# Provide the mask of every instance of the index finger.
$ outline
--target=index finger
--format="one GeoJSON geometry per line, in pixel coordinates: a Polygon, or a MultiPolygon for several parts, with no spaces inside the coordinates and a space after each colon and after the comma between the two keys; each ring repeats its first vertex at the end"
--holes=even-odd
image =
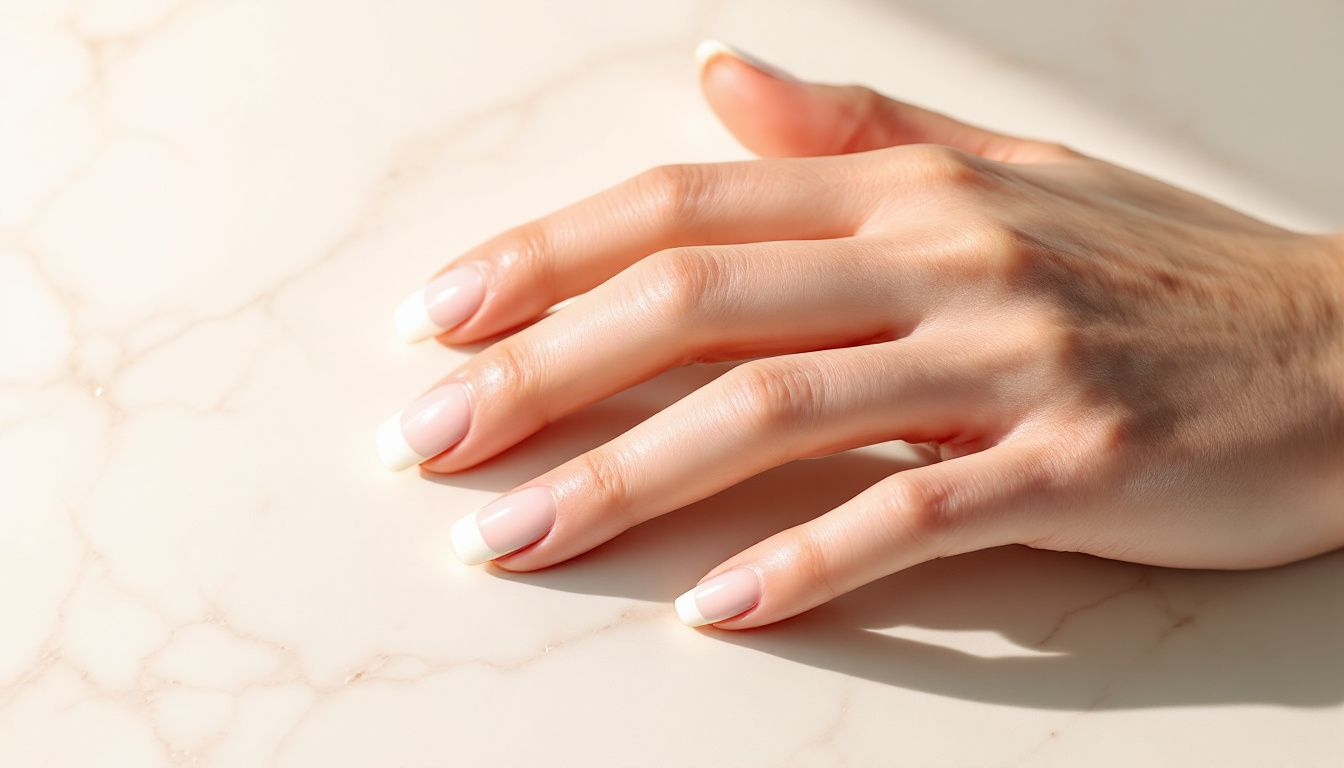
{"type": "Polygon", "coordinates": [[[437,336],[449,343],[465,343],[493,336],[533,319],[558,302],[591,289],[647,255],[673,247],[736,244],[761,241],[826,239],[852,235],[868,214],[855,203],[855,196],[835,194],[836,185],[845,179],[844,165],[857,169],[855,162],[841,158],[804,158],[657,167],[563,209],[507,231],[470,250],[401,302],[396,312],[398,333],[409,342],[437,336]]]}

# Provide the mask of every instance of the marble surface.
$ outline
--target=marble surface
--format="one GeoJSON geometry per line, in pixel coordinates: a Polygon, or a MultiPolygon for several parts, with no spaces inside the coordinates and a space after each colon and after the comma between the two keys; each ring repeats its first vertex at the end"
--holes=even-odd
{"type": "Polygon", "coordinates": [[[459,362],[466,352],[397,343],[389,319],[396,301],[453,254],[496,231],[658,163],[743,157],[699,100],[692,49],[702,36],[726,39],[808,77],[861,81],[989,125],[1055,138],[1183,183],[1283,223],[1308,228],[1344,228],[1344,107],[1339,92],[1344,5],[1325,2],[876,2],[308,2],[7,0],[0,5],[0,765],[123,766],[718,765],[1340,765],[1344,736],[1344,553],[1251,574],[1179,572],[1011,547],[937,562],[900,574],[776,628],[751,633],[693,632],[676,622],[669,601],[723,557],[777,529],[826,509],[909,460],[891,447],[789,465],[631,533],[566,566],[523,577],[458,566],[445,551],[449,524],[496,493],[618,433],[718,371],[702,367],[673,373],[566,420],[484,467],[449,479],[385,473],[371,451],[378,421],[459,362]]]}

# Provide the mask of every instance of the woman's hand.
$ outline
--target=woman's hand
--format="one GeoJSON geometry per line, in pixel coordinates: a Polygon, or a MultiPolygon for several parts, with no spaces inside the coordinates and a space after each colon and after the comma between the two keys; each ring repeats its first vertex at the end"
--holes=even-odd
{"type": "Polygon", "coordinates": [[[780,533],[726,561],[676,603],[683,621],[737,629],[776,622],[894,571],[937,557],[1013,542],[1167,566],[1244,569],[1281,563],[1344,546],[1344,240],[1284,231],[1183,191],[1058,146],[995,134],[855,88],[802,83],[712,45],[701,75],[707,98],[724,122],[762,161],[660,168],[476,247],[400,307],[397,320],[404,334],[464,344],[516,328],[564,298],[587,292],[570,306],[488,347],[380,429],[379,447],[389,464],[451,473],[481,462],[564,415],[669,369],[695,361],[753,358],[619,437],[522,486],[455,525],[453,543],[462,559],[520,571],[542,568],[582,553],[632,527],[783,463],[891,439],[937,443],[943,461],[894,475],[810,522],[780,533]]]}

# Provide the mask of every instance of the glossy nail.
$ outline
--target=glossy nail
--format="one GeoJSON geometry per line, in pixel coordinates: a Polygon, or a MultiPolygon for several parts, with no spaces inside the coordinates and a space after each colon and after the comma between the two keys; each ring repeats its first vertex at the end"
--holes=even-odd
{"type": "Polygon", "coordinates": [[[466,434],[470,419],[470,406],[465,386],[455,383],[434,389],[391,417],[381,425],[377,432],[377,450],[384,464],[394,472],[420,463],[442,452],[458,442],[466,434]]]}
{"type": "Polygon", "coordinates": [[[739,567],[727,571],[701,583],[676,599],[675,608],[679,619],[688,626],[696,627],[721,621],[738,615],[754,607],[761,599],[761,586],[759,576],[751,568],[739,567]]]}
{"type": "Polygon", "coordinates": [[[435,336],[462,323],[478,310],[485,296],[484,277],[478,268],[465,264],[446,272],[404,299],[396,308],[395,319],[398,334],[407,342],[414,342],[435,336]]]}
{"type": "Polygon", "coordinates": [[[696,57],[702,69],[715,57],[721,55],[731,56],[768,75],[777,79],[792,82],[800,82],[798,78],[787,72],[754,56],[717,40],[705,40],[698,45],[695,52],[696,57]]]}
{"type": "Polygon", "coordinates": [[[550,488],[534,486],[506,495],[456,522],[451,530],[451,541],[456,556],[466,564],[475,566],[522,548],[538,540],[551,530],[556,518],[556,506],[550,488]]]}

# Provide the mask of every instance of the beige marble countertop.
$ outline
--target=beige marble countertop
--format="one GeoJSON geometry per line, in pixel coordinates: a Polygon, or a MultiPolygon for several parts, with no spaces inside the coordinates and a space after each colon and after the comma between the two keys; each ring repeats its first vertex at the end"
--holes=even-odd
{"type": "Polygon", "coordinates": [[[1344,553],[1251,574],[1182,572],[1009,547],[916,567],[766,632],[694,632],[677,623],[669,601],[730,552],[848,497],[898,464],[893,448],[789,465],[635,531],[559,569],[518,577],[458,566],[446,552],[448,525],[496,493],[614,435],[714,373],[680,370],[566,420],[486,466],[450,479],[384,472],[371,449],[379,420],[463,359],[464,352],[398,343],[389,322],[396,301],[449,257],[489,234],[659,163],[743,157],[698,98],[692,48],[701,37],[721,37],[811,78],[865,81],[897,95],[1000,128],[1051,137],[1164,176],[1292,226],[1344,228],[1343,5],[1308,1],[1274,4],[1141,0],[997,4],[861,0],[666,2],[248,2],[225,0],[0,3],[0,766],[124,766],[843,765],[1339,765],[1344,751],[1344,553]]]}

